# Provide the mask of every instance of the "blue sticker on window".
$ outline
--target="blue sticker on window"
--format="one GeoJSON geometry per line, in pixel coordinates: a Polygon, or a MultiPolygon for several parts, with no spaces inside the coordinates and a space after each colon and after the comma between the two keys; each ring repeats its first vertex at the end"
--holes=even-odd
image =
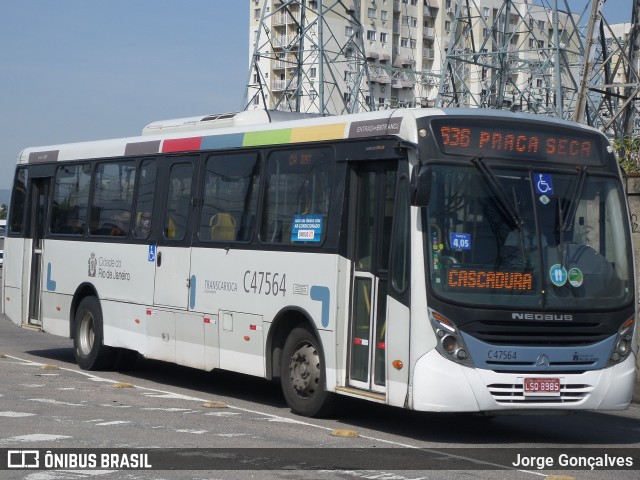
{"type": "Polygon", "coordinates": [[[550,174],[534,173],[534,177],[536,192],[541,195],[546,195],[553,194],[552,178],[550,174]]]}
{"type": "Polygon", "coordinates": [[[560,287],[566,284],[567,278],[567,271],[562,265],[558,264],[554,264],[550,269],[550,279],[553,284],[560,287]]]}
{"type": "Polygon", "coordinates": [[[321,214],[314,214],[310,215],[294,215],[291,237],[292,242],[321,242],[323,223],[323,218],[321,214]]]}
{"type": "Polygon", "coordinates": [[[471,235],[462,233],[450,233],[450,244],[452,249],[459,250],[471,250],[471,235]]]}

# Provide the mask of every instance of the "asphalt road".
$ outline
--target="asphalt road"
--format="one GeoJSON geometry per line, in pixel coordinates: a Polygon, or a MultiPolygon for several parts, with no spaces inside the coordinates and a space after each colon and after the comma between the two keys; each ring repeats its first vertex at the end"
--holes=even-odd
{"type": "MultiPolygon", "coordinates": [[[[632,469],[583,471],[557,469],[558,454],[575,455],[573,448],[592,448],[589,452],[612,453],[616,447],[640,457],[640,406],[634,405],[627,411],[615,414],[587,412],[561,416],[507,416],[488,419],[462,415],[423,414],[350,399],[340,401],[337,416],[326,419],[307,419],[292,414],[285,405],[278,384],[243,375],[224,372],[209,373],[141,358],[135,370],[127,372],[83,372],[75,364],[70,340],[14,326],[5,316],[0,316],[0,395],[0,455],[7,456],[5,449],[68,449],[85,452],[98,452],[105,448],[143,449],[154,448],[200,449],[176,460],[177,471],[156,470],[76,469],[60,467],[53,470],[0,470],[0,478],[22,478],[32,480],[95,478],[159,479],[170,478],[199,479],[291,478],[366,478],[387,480],[477,478],[544,478],[549,475],[566,475],[581,479],[622,478],[636,479],[640,470],[640,459],[632,469]],[[556,448],[550,454],[555,462],[552,468],[516,468],[509,464],[520,456],[537,455],[540,448],[556,448]],[[425,452],[436,456],[437,469],[415,469],[421,464],[415,454],[425,452]],[[222,468],[215,460],[224,456],[236,464],[232,469],[222,468]],[[200,469],[198,454],[210,454],[214,460],[200,469]],[[277,448],[287,455],[267,450],[201,450],[209,449],[277,448]],[[336,431],[356,432],[357,437],[336,436],[336,431]],[[334,460],[335,469],[327,469],[327,456],[334,460]]],[[[170,450],[165,462],[175,461],[170,450]]],[[[6,467],[5,459],[0,457],[0,469],[6,467]]]]}

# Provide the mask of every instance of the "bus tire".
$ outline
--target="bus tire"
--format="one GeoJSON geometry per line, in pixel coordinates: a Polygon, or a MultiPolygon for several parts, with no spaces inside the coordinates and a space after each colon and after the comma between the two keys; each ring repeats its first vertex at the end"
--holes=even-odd
{"type": "Polygon", "coordinates": [[[74,352],[77,364],[84,370],[94,370],[109,369],[113,363],[114,349],[104,345],[103,326],[102,314],[99,302],[97,298],[92,295],[81,300],[75,315],[75,319],[74,352]]]}
{"type": "Polygon", "coordinates": [[[309,417],[329,414],[333,398],[331,393],[326,391],[326,368],[324,364],[324,358],[320,342],[307,328],[297,327],[290,332],[284,344],[280,378],[282,391],[288,405],[294,413],[309,417]]]}

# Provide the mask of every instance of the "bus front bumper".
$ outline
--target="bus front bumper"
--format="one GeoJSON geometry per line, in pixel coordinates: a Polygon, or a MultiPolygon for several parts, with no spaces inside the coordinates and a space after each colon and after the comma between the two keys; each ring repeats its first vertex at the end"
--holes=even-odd
{"type": "Polygon", "coordinates": [[[443,358],[435,349],[417,360],[413,376],[412,409],[422,411],[449,412],[473,412],[519,410],[622,410],[628,407],[632,397],[635,378],[636,357],[632,354],[622,363],[605,369],[580,373],[531,373],[527,372],[505,373],[466,367],[443,358]],[[547,378],[560,378],[561,392],[556,396],[524,396],[524,377],[547,378]]]}

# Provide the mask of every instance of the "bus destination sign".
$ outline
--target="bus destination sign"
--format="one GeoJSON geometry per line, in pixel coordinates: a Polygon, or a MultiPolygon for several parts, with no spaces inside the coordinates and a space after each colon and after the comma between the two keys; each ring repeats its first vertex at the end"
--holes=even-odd
{"type": "Polygon", "coordinates": [[[491,158],[509,158],[580,164],[601,165],[602,161],[599,148],[600,144],[590,132],[580,136],[573,134],[564,134],[546,129],[542,130],[533,125],[522,128],[516,128],[509,126],[486,125],[488,118],[484,125],[453,120],[447,121],[438,120],[433,122],[435,137],[442,152],[446,154],[458,154],[474,156],[482,155],[491,158]]]}
{"type": "Polygon", "coordinates": [[[447,284],[448,288],[478,290],[494,290],[517,291],[533,291],[533,274],[525,272],[492,271],[458,268],[449,270],[447,277],[447,284]]]}

